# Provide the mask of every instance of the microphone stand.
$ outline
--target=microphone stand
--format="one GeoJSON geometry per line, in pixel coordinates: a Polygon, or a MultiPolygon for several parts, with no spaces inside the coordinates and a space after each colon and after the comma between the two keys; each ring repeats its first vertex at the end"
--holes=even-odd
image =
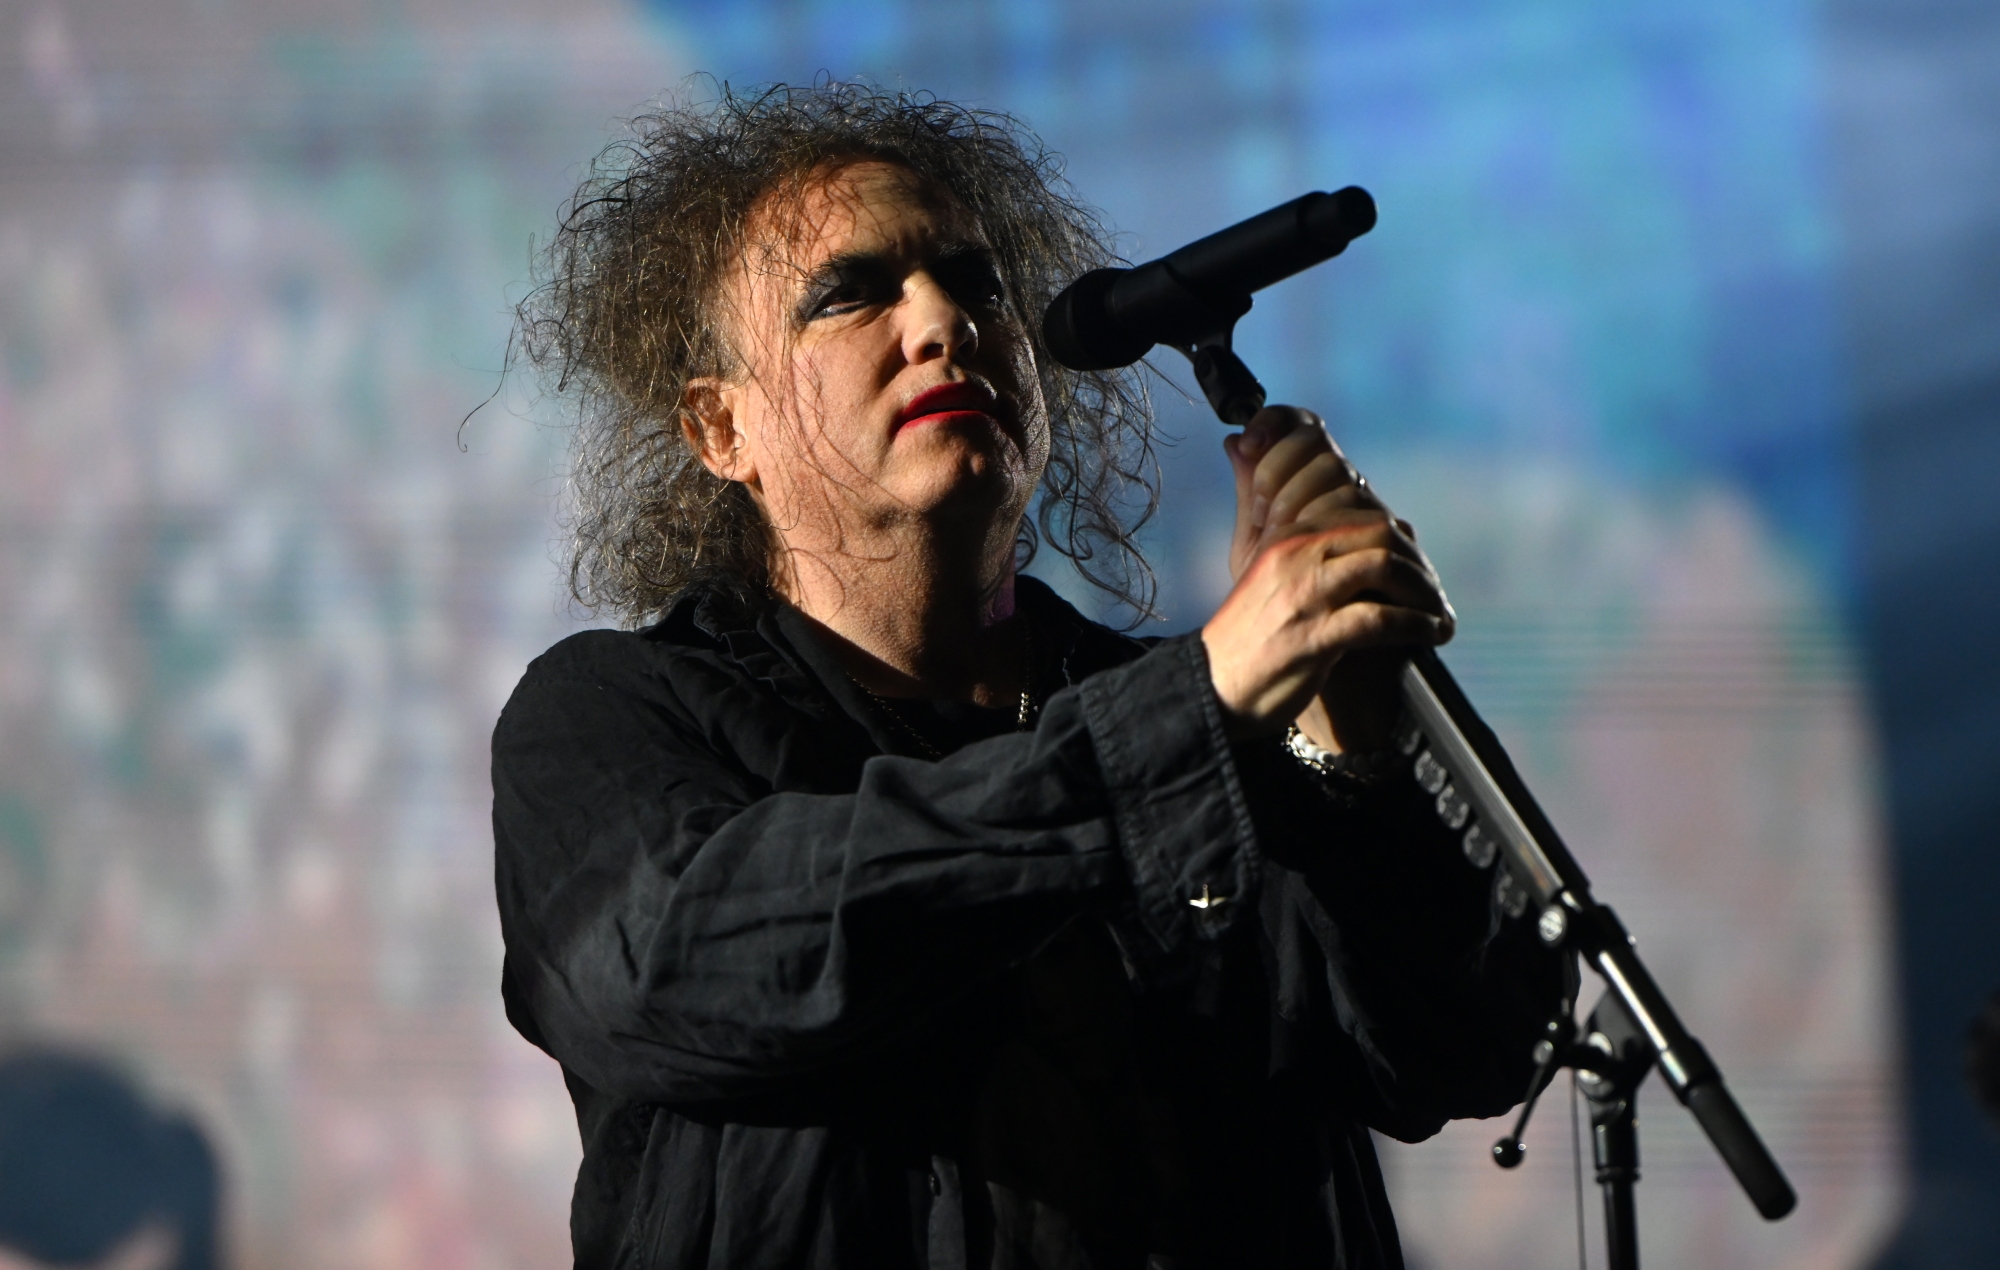
{"type": "MultiPolygon", "coordinates": [[[[1655,1066],[1679,1102],[1690,1110],[1759,1213],[1769,1221],[1784,1217],[1797,1203],[1793,1189],[1730,1093],[1716,1064],[1680,1020],[1638,955],[1634,941],[1611,908],[1593,898],[1587,878],[1520,777],[1495,734],[1480,717],[1433,649],[1413,653],[1401,677],[1405,709],[1396,742],[1419,783],[1435,797],[1438,816],[1460,836],[1470,866],[1497,870],[1496,893],[1504,911],[1516,919],[1534,909],[1537,932],[1547,947],[1569,949],[1602,978],[1607,989],[1578,1034],[1567,1002],[1546,1035],[1536,1048],[1537,1070],[1513,1133],[1492,1148],[1500,1167],[1515,1167],[1524,1153],[1519,1139],[1538,1096],[1558,1066],[1573,1067],[1590,1104],[1598,1182],[1604,1191],[1610,1270],[1638,1270],[1638,1252],[1633,1187],[1639,1177],[1635,1099],[1638,1086],[1655,1066]]],[[[1265,404],[1265,390],[1231,347],[1234,322],[1249,306],[1246,297],[1215,311],[1211,332],[1181,347],[1218,418],[1240,428],[1265,404]]]]}

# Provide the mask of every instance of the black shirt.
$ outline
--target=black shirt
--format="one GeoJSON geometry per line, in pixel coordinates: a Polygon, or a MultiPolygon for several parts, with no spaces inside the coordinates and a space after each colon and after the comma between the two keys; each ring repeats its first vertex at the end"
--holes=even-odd
{"type": "Polygon", "coordinates": [[[1061,1268],[1396,1267],[1402,1263],[1368,1128],[1416,1141],[1456,1116],[1499,1114],[1524,1093],[1532,1044],[1561,996],[1562,968],[1525,923],[1498,917],[1490,874],[1472,868],[1407,775],[1357,798],[1333,799],[1274,742],[1229,745],[1198,637],[1137,642],[1086,621],[1034,579],[1021,579],[1018,603],[1034,629],[1036,720],[1026,733],[1001,713],[941,706],[913,732],[846,678],[796,609],[705,590],[687,595],[650,630],[577,634],[533,662],[494,733],[496,880],[506,951],[503,992],[513,1025],[562,1063],[585,1143],[571,1217],[581,1267],[1061,1268]]]}

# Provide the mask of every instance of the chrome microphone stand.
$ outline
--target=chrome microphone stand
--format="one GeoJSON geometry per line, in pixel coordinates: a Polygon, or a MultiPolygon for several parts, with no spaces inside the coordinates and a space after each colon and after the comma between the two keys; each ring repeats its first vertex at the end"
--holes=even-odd
{"type": "MultiPolygon", "coordinates": [[[[1573,952],[1605,982],[1606,991],[1579,1032],[1566,1005],[1535,1050],[1538,1068],[1513,1133],[1492,1148],[1497,1163],[1510,1169],[1522,1159],[1520,1138],[1537,1096],[1557,1067],[1572,1067],[1590,1104],[1597,1177],[1604,1194],[1610,1270],[1638,1270],[1634,1185],[1639,1178],[1635,1100],[1638,1086],[1656,1066],[1673,1094],[1694,1116],[1762,1217],[1776,1221],[1795,1207],[1795,1192],[1727,1088],[1715,1063],[1678,1017],[1639,957],[1635,944],[1612,909],[1593,898],[1588,880],[1517,773],[1507,754],[1433,649],[1413,653],[1401,677],[1405,708],[1396,743],[1445,823],[1458,833],[1469,866],[1495,871],[1498,900],[1512,918],[1526,918],[1531,911],[1544,944],[1573,952]]],[[[1218,308],[1213,332],[1181,347],[1217,416],[1231,426],[1242,427],[1265,403],[1264,389],[1230,346],[1234,322],[1250,306],[1246,296],[1218,308]]]]}

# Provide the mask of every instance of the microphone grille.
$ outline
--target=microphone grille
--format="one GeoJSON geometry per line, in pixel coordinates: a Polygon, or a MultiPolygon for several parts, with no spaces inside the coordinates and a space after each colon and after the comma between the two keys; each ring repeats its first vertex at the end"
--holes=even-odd
{"type": "Polygon", "coordinates": [[[1119,331],[1108,315],[1109,292],[1114,284],[1130,270],[1106,268],[1086,273],[1057,295],[1045,310],[1042,327],[1043,341],[1050,355],[1060,364],[1077,371],[1109,370],[1129,365],[1147,354],[1154,341],[1119,331]]]}

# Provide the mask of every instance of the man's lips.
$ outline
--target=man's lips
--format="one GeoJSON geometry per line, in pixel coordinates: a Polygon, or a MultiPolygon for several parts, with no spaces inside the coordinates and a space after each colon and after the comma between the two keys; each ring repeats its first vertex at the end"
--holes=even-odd
{"type": "Polygon", "coordinates": [[[911,400],[896,416],[895,421],[898,428],[917,422],[942,421],[944,417],[959,413],[975,413],[997,418],[995,395],[974,383],[954,383],[941,385],[924,391],[911,400]]]}

